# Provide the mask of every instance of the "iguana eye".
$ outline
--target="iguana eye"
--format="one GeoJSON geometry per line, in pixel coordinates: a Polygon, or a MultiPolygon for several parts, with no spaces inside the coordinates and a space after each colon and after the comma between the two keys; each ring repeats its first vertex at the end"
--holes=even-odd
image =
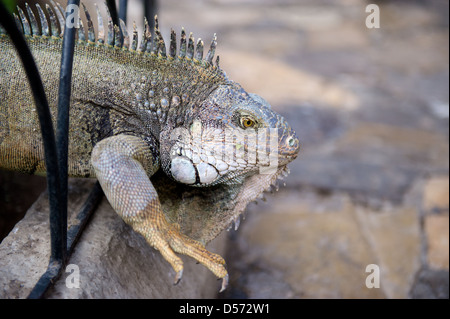
{"type": "Polygon", "coordinates": [[[241,125],[244,129],[246,128],[250,128],[254,126],[255,125],[255,121],[248,117],[243,117],[240,119],[240,123],[241,125]]]}

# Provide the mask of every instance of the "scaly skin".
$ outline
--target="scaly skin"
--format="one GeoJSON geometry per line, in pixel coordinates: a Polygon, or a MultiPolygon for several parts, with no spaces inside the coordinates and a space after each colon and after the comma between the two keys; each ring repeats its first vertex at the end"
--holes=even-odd
{"type": "MultiPolygon", "coordinates": [[[[199,41],[195,50],[192,36],[187,40],[183,29],[178,56],[176,52],[175,33],[172,31],[168,57],[159,29],[155,29],[156,39],[150,43],[148,28],[144,33],[141,49],[137,49],[137,32],[121,46],[114,46],[114,33],[110,22],[107,41],[84,41],[82,32],[75,49],[70,117],[69,146],[69,176],[97,177],[113,208],[134,230],[143,235],[151,246],[159,250],[176,272],[176,283],[181,279],[183,263],[176,253],[186,254],[204,265],[218,277],[223,279],[222,290],[226,287],[228,276],[223,258],[206,250],[205,245],[233,222],[237,222],[247,203],[256,199],[279,178],[287,174],[287,164],[297,156],[299,143],[295,133],[281,116],[274,112],[263,99],[242,89],[240,85],[228,79],[218,65],[212,66],[215,38],[207,55],[203,60],[203,43],[199,41]],[[173,182],[164,184],[163,171],[173,182]]],[[[30,173],[45,173],[44,156],[39,126],[30,89],[23,70],[11,43],[6,35],[0,35],[0,167],[30,173]]],[[[58,88],[61,39],[58,35],[50,36],[34,31],[34,36],[27,35],[26,20],[22,20],[27,40],[37,64],[42,78],[53,118],[55,118],[58,88]]]]}

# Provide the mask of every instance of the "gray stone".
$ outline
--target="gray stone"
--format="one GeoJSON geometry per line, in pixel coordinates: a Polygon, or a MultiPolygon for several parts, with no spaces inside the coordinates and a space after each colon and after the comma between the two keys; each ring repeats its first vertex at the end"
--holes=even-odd
{"type": "Polygon", "coordinates": [[[418,173],[414,170],[406,168],[383,166],[351,160],[351,159],[326,158],[322,156],[304,157],[291,172],[291,179],[287,179],[287,185],[299,187],[304,186],[312,187],[330,192],[331,190],[347,192],[360,202],[372,202],[370,198],[381,200],[388,200],[396,203],[400,203],[404,194],[418,173]],[[383,170],[383,174],[379,173],[383,170]]]}
{"type": "Polygon", "coordinates": [[[433,299],[431,298],[448,299],[449,297],[449,272],[444,270],[438,270],[422,269],[419,273],[410,294],[410,298],[425,299],[433,299]]]}
{"type": "Polygon", "coordinates": [[[269,197],[266,204],[251,205],[247,216],[235,238],[230,244],[234,247],[233,252],[229,257],[232,265],[230,271],[232,277],[230,295],[245,296],[249,298],[382,298],[386,297],[384,289],[371,289],[366,287],[366,266],[378,262],[378,254],[365,238],[364,229],[360,227],[360,223],[356,215],[356,209],[347,196],[343,195],[319,196],[311,192],[303,192],[301,198],[287,191],[280,191],[277,196],[269,197]]]}

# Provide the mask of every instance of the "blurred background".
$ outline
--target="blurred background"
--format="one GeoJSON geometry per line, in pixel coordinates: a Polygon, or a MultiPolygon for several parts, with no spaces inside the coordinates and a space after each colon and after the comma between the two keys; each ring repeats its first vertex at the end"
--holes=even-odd
{"type": "MultiPolygon", "coordinates": [[[[221,66],[232,80],[238,82],[249,91],[263,96],[275,110],[285,116],[300,138],[302,148],[299,157],[290,165],[291,173],[277,193],[266,195],[267,200],[249,206],[238,231],[230,231],[227,259],[231,282],[223,297],[234,298],[449,298],[449,2],[444,0],[415,1],[311,0],[209,0],[183,1],[166,0],[156,2],[162,35],[168,39],[170,29],[179,30],[183,27],[208,43],[216,32],[221,66]],[[367,28],[366,21],[372,13],[365,8],[373,2],[379,7],[379,28],[367,28]],[[379,269],[379,288],[370,288],[375,272],[365,267],[373,264],[379,269]]],[[[0,205],[3,217],[0,226],[16,211],[26,210],[46,184],[43,178],[25,179],[16,174],[0,172],[0,205]]],[[[128,24],[133,21],[142,26],[142,1],[129,0],[128,24]]]]}

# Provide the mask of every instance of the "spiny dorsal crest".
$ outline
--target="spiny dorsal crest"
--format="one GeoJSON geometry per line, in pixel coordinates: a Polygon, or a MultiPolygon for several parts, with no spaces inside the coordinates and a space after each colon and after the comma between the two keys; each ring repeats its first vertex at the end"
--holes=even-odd
{"type": "MultiPolygon", "coordinates": [[[[177,56],[177,50],[176,35],[175,31],[171,28],[168,56],[165,42],[159,28],[159,22],[157,16],[154,17],[155,21],[154,34],[153,38],[147,19],[144,22],[144,30],[142,31],[141,40],[138,42],[138,34],[135,23],[133,23],[133,32],[131,36],[128,34],[126,24],[120,19],[120,26],[115,25],[112,20],[111,15],[106,4],[105,4],[107,15],[107,27],[105,32],[105,26],[103,18],[97,5],[95,3],[98,25],[97,38],[93,25],[90,13],[82,2],[83,9],[86,19],[87,39],[84,24],[79,16],[78,40],[79,44],[94,45],[98,46],[103,45],[120,49],[153,55],[168,59],[187,59],[207,67],[212,66],[219,69],[219,56],[216,57],[215,65],[213,65],[213,60],[217,43],[216,33],[214,35],[210,47],[204,59],[203,56],[204,44],[200,37],[195,45],[195,42],[191,32],[186,40],[186,31],[182,27],[180,43],[177,56]]],[[[20,7],[17,7],[18,15],[14,13],[15,20],[19,28],[25,36],[42,37],[63,38],[65,22],[64,21],[65,11],[59,3],[49,0],[52,5],[46,4],[45,9],[48,15],[49,19],[48,21],[44,9],[37,3],[36,7],[39,17],[35,16],[30,6],[25,2],[25,6],[28,18],[20,7]],[[41,31],[39,28],[40,21],[41,31]]],[[[4,32],[0,27],[0,34],[4,32]]]]}

